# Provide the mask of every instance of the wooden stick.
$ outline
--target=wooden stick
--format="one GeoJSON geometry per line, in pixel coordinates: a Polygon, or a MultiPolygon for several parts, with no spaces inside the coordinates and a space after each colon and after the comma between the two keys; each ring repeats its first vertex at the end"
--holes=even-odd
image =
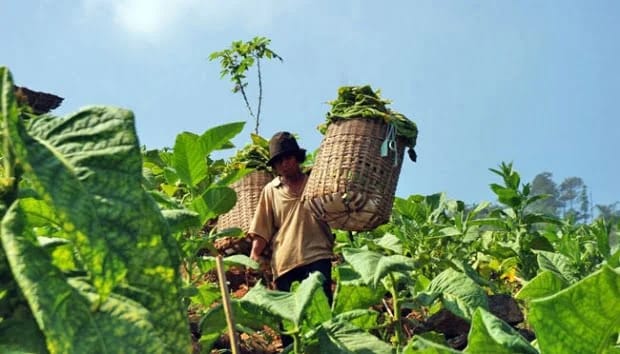
{"type": "Polygon", "coordinates": [[[222,258],[221,254],[216,257],[216,263],[218,275],[219,283],[222,295],[222,299],[227,323],[228,328],[228,332],[231,345],[231,349],[233,354],[240,354],[239,343],[238,338],[235,329],[235,323],[232,311],[231,305],[231,301],[227,284],[222,258]]]}

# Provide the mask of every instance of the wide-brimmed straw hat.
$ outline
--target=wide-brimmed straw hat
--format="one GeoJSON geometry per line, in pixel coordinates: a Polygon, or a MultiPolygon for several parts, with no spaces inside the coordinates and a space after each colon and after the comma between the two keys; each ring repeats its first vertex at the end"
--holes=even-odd
{"type": "Polygon", "coordinates": [[[299,162],[304,162],[306,155],[306,150],[300,148],[295,138],[291,133],[287,132],[277,132],[271,139],[269,143],[269,148],[270,158],[267,162],[267,165],[272,166],[274,162],[280,158],[291,155],[295,155],[299,162]]]}

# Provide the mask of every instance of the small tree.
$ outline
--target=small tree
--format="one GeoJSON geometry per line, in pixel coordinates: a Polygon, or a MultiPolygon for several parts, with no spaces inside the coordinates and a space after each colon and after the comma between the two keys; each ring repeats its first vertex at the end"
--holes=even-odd
{"type": "Polygon", "coordinates": [[[250,41],[233,41],[231,47],[221,51],[217,51],[210,54],[209,60],[219,59],[221,66],[221,77],[230,76],[230,80],[234,83],[233,93],[241,92],[247,108],[250,114],[255,120],[255,134],[259,134],[258,129],[259,129],[262,98],[262,78],[261,73],[260,60],[264,58],[271,59],[275,58],[281,61],[284,60],[267,46],[271,43],[270,39],[263,37],[255,37],[250,41]],[[256,63],[257,67],[258,85],[259,92],[256,114],[255,116],[247,96],[246,89],[248,84],[246,80],[246,72],[256,63]]]}

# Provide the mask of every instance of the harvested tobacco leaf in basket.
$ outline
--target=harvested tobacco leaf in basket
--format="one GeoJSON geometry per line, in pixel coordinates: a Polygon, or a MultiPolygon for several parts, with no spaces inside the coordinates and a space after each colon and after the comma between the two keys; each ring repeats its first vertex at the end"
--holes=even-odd
{"type": "MultiPolygon", "coordinates": [[[[268,141],[256,134],[251,134],[252,142],[239,151],[232,157],[228,166],[230,170],[239,170],[248,169],[252,171],[230,186],[237,194],[237,202],[231,210],[224,214],[219,216],[217,223],[217,229],[222,230],[230,228],[240,228],[244,234],[248,232],[263,187],[274,178],[271,169],[267,164],[269,158],[268,145],[268,141]]],[[[226,237],[215,240],[215,246],[223,255],[242,254],[249,255],[251,250],[251,240],[246,237],[226,237]]]]}
{"type": "Polygon", "coordinates": [[[313,169],[304,191],[303,199],[308,202],[315,216],[327,222],[332,228],[353,231],[364,231],[373,229],[389,220],[404,153],[406,147],[410,158],[414,162],[417,158],[414,148],[418,133],[417,125],[402,114],[386,107],[391,102],[381,98],[369,85],[364,86],[347,86],[339,88],[337,99],[330,102],[331,110],[327,113],[326,122],[319,126],[319,130],[325,135],[318,152],[313,169]]]}

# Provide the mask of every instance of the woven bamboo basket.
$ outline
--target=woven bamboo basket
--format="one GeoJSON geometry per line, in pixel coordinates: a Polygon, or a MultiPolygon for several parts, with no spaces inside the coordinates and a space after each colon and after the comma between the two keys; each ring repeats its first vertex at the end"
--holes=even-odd
{"type": "MultiPolygon", "coordinates": [[[[245,234],[249,230],[262,190],[274,177],[269,172],[263,171],[254,171],[244,177],[230,186],[237,194],[237,201],[234,207],[226,213],[219,216],[217,223],[217,230],[223,230],[229,228],[240,228],[245,234]]],[[[249,255],[251,248],[251,241],[246,237],[241,238],[235,237],[225,237],[216,240],[214,247],[226,255],[237,254],[244,254],[249,255]]]]}
{"type": "Polygon", "coordinates": [[[402,138],[394,139],[394,149],[390,149],[387,156],[382,156],[381,149],[388,132],[388,126],[382,119],[360,118],[337,120],[330,124],[322,142],[302,198],[307,201],[315,216],[324,221],[332,228],[351,231],[367,231],[387,222],[391,214],[394,197],[403,159],[405,143],[402,138]]]}

